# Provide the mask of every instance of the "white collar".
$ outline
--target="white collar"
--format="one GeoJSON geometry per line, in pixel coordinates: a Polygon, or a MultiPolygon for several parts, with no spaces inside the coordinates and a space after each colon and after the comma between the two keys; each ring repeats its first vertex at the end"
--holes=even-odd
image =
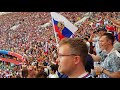
{"type": "Polygon", "coordinates": [[[116,55],[119,57],[120,57],[120,53],[116,50],[115,51],[116,55]]]}
{"type": "Polygon", "coordinates": [[[107,54],[108,57],[111,53],[115,52],[115,49],[114,48],[107,54]]]}
{"type": "Polygon", "coordinates": [[[88,73],[89,72],[86,72],[81,75],[77,77],[79,78],[82,78],[86,76],[88,73]]]}

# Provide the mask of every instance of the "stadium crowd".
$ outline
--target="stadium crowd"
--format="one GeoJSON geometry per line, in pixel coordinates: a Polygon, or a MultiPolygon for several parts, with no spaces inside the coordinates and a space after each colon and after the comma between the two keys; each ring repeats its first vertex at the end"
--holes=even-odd
{"type": "MultiPolygon", "coordinates": [[[[0,16],[0,49],[2,50],[6,50],[15,52],[20,54],[24,57],[26,61],[21,65],[14,65],[14,64],[2,61],[0,63],[0,78],[65,78],[68,76],[67,75],[60,73],[58,70],[59,65],[57,59],[57,46],[52,23],[51,18],[50,12],[13,12],[11,13],[5,14],[0,16]],[[48,24],[49,25],[45,26],[44,26],[47,22],[48,24]]],[[[94,67],[96,64],[93,59],[96,59],[97,55],[100,56],[99,46],[98,48],[97,45],[101,36],[104,35],[100,32],[102,31],[106,31],[103,33],[109,32],[113,34],[117,43],[117,45],[114,44],[114,48],[118,50],[120,53],[120,24],[115,24],[118,22],[117,20],[120,20],[120,13],[118,12],[92,12],[92,16],[87,19],[79,25],[77,27],[79,28],[76,33],[75,31],[74,38],[80,38],[85,41],[88,47],[90,57],[91,56],[92,63],[89,68],[91,70],[89,71],[95,78],[99,78],[99,75],[95,74],[96,70],[94,67]],[[95,39],[98,41],[93,41],[95,39]],[[112,20],[115,19],[117,19],[116,20],[112,20]]],[[[85,12],[59,12],[60,14],[64,16],[74,24],[76,22],[80,20],[84,17],[85,12]]],[[[120,61],[118,67],[120,71],[120,61]]],[[[101,62],[97,62],[97,64],[100,63],[101,62]]],[[[88,67],[87,65],[86,68],[88,67]]]]}

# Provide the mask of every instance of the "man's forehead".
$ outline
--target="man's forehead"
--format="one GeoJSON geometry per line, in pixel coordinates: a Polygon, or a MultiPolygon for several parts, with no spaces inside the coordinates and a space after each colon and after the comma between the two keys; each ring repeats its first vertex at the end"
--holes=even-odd
{"type": "Polygon", "coordinates": [[[57,50],[58,50],[58,52],[69,50],[70,48],[68,44],[64,44],[60,46],[59,46],[57,50]]]}
{"type": "Polygon", "coordinates": [[[69,44],[62,44],[64,45],[60,45],[58,49],[63,48],[70,48],[69,44]]]}
{"type": "Polygon", "coordinates": [[[102,40],[106,39],[106,36],[101,36],[100,40],[102,40]]]}

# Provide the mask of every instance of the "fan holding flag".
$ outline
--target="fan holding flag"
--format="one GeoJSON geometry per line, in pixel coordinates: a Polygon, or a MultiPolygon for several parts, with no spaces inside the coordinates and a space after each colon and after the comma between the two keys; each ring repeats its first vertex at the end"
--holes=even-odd
{"type": "Polygon", "coordinates": [[[65,36],[66,38],[70,38],[72,34],[73,35],[79,29],[75,26],[72,23],[63,16],[55,12],[51,12],[51,16],[52,16],[52,22],[53,22],[54,32],[55,34],[56,41],[58,45],[57,36],[58,35],[59,38],[60,40],[63,39],[65,36]],[[56,35],[56,34],[58,34],[56,35]]]}

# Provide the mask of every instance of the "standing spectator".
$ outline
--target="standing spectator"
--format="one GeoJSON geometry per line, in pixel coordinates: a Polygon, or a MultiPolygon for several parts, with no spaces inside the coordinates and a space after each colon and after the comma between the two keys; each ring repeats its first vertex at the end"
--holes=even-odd
{"type": "Polygon", "coordinates": [[[84,38],[84,40],[86,43],[88,48],[88,52],[90,52],[90,43],[88,42],[88,38],[84,38]]]}
{"type": "Polygon", "coordinates": [[[103,52],[103,50],[106,50],[107,56],[104,60],[105,61],[102,61],[100,66],[95,68],[95,71],[100,73],[100,76],[98,77],[103,78],[120,78],[120,53],[116,50],[113,48],[114,40],[114,36],[110,33],[105,33],[100,39],[100,46],[103,52]]]}
{"type": "Polygon", "coordinates": [[[48,77],[49,78],[59,78],[58,73],[57,75],[58,66],[53,64],[54,65],[49,66],[51,67],[50,73],[48,77]]]}
{"type": "Polygon", "coordinates": [[[120,20],[115,20],[112,15],[111,18],[108,14],[108,19],[110,19],[117,28],[117,30],[116,30],[118,34],[118,40],[120,43],[120,20]]]}
{"type": "Polygon", "coordinates": [[[114,42],[114,47],[120,54],[120,41],[119,43],[116,39],[114,42]]]}
{"type": "Polygon", "coordinates": [[[86,58],[86,61],[85,70],[90,73],[92,72],[90,71],[94,69],[94,61],[91,55],[89,53],[86,58]]]}
{"type": "Polygon", "coordinates": [[[35,77],[36,78],[47,78],[48,75],[43,71],[42,72],[38,72],[35,77]]]}
{"type": "Polygon", "coordinates": [[[87,71],[86,73],[85,66],[86,61],[85,60],[88,54],[88,49],[86,43],[79,39],[75,38],[75,39],[70,38],[66,38],[62,40],[59,45],[58,50],[58,57],[57,61],[58,59],[59,69],[58,67],[59,72],[63,73],[64,74],[68,75],[68,78],[89,78],[91,77],[89,73],[87,71]]]}
{"type": "Polygon", "coordinates": [[[97,55],[101,52],[101,51],[99,44],[99,40],[102,35],[107,31],[103,26],[102,28],[100,28],[97,30],[98,34],[98,36],[94,38],[94,34],[93,36],[92,34],[89,41],[96,42],[95,47],[95,51],[97,55]]]}
{"type": "Polygon", "coordinates": [[[29,66],[28,69],[28,77],[26,78],[35,78],[35,77],[37,73],[36,68],[33,66],[29,66]]]}
{"type": "Polygon", "coordinates": [[[26,68],[22,70],[22,78],[27,78],[28,76],[28,69],[26,68]]]}

